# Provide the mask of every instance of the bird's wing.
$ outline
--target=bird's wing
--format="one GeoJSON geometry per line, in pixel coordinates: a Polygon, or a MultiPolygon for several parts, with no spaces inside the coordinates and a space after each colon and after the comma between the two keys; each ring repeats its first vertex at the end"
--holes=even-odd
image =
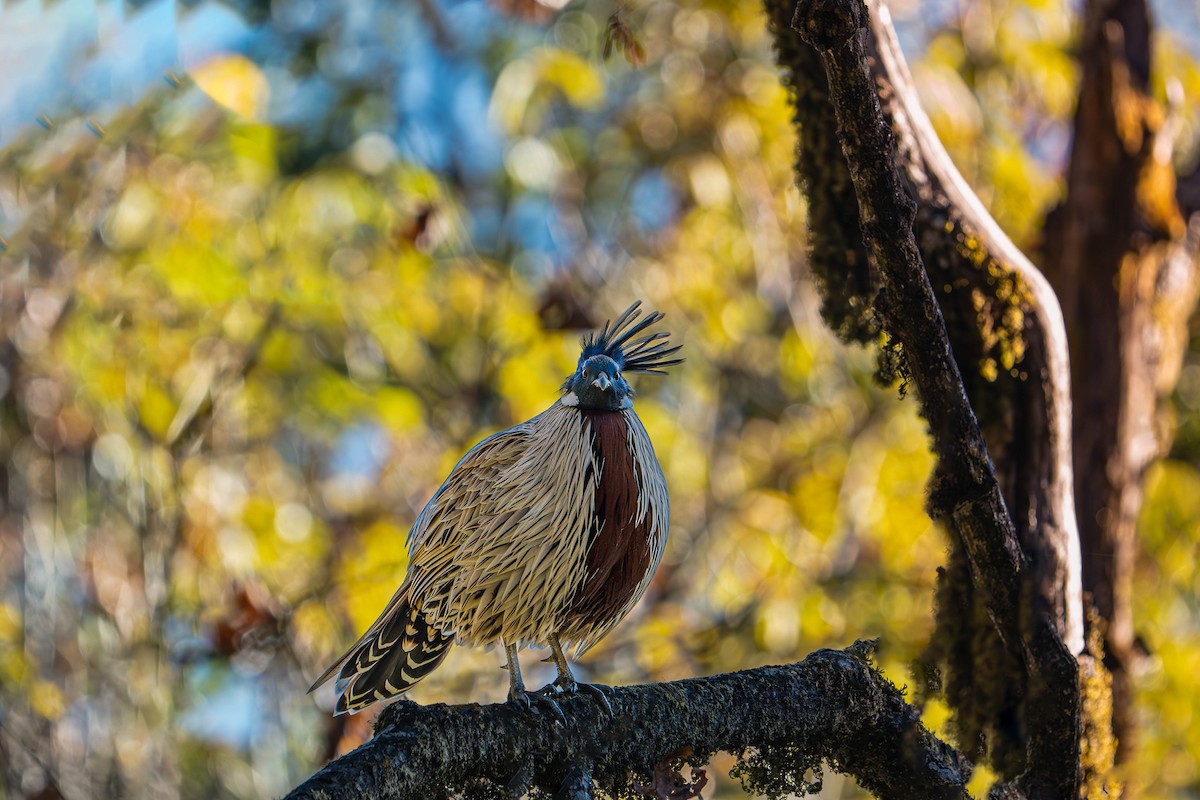
{"type": "Polygon", "coordinates": [[[405,579],[375,622],[310,688],[310,693],[338,673],[339,693],[358,675],[366,674],[392,650],[399,637],[394,634],[411,626],[410,616],[416,613],[440,655],[452,639],[453,632],[442,632],[424,621],[421,599],[438,580],[454,569],[456,555],[462,543],[478,525],[481,509],[490,505],[484,497],[503,470],[517,461],[525,450],[530,435],[525,424],[502,431],[480,442],[463,456],[419,516],[408,536],[409,566],[405,579]]]}
{"type": "Polygon", "coordinates": [[[517,462],[525,453],[531,437],[528,422],[496,433],[478,443],[460,459],[441,486],[422,511],[408,536],[409,561],[416,561],[425,550],[436,550],[459,539],[462,531],[473,528],[478,516],[495,496],[495,486],[503,471],[517,462]]]}
{"type": "Polygon", "coordinates": [[[506,473],[527,453],[532,436],[529,422],[496,433],[476,445],[458,463],[418,518],[409,536],[409,567],[406,581],[409,585],[409,596],[436,620],[442,618],[441,612],[457,572],[466,566],[459,562],[481,528],[496,524],[497,518],[508,515],[521,516],[526,512],[524,497],[498,489],[506,473]]]}

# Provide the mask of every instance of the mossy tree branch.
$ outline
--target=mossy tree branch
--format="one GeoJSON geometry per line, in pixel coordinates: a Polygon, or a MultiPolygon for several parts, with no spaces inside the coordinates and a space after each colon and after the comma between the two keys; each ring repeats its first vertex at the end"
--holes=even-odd
{"type": "Polygon", "coordinates": [[[638,797],[634,782],[648,784],[653,771],[674,760],[702,766],[717,750],[738,754],[740,761],[734,772],[751,791],[773,797],[795,793],[819,780],[822,760],[883,798],[964,798],[969,765],[922,726],[917,712],[867,660],[874,643],[860,642],[845,651],[820,650],[798,663],[667,683],[615,688],[608,692],[615,716],[610,720],[586,694],[560,702],[568,724],[557,728],[548,717],[506,704],[446,706],[398,702],[383,711],[372,740],[332,762],[288,795],[288,800],[313,800],[463,797],[516,797],[532,791],[570,799],[591,797],[594,785],[614,797],[638,797]]]}
{"type": "Polygon", "coordinates": [[[897,170],[895,136],[883,114],[868,67],[864,44],[869,15],[863,0],[800,0],[791,26],[818,54],[827,76],[829,97],[837,117],[837,133],[857,198],[864,245],[882,287],[873,304],[887,334],[902,345],[906,372],[918,389],[938,460],[930,491],[930,514],[945,521],[966,554],[973,586],[981,595],[987,616],[1013,664],[1021,665],[1027,680],[1025,768],[1013,787],[1027,797],[1074,798],[1078,793],[1080,724],[1077,662],[1063,641],[1060,620],[1038,608],[1025,615],[1024,595],[1031,582],[1026,557],[1002,493],[981,431],[972,408],[912,229],[918,208],[897,170]]]}
{"type": "MultiPolygon", "coordinates": [[[[997,469],[997,475],[1029,566],[1025,591],[1031,619],[1048,616],[1070,652],[1086,662],[1093,656],[1083,653],[1083,615],[1080,540],[1074,501],[1072,446],[1072,398],[1067,334],[1059,301],[1049,282],[1001,230],[949,158],[921,105],[883,0],[872,0],[871,30],[876,53],[875,74],[886,111],[900,142],[898,163],[919,201],[915,232],[929,273],[948,324],[955,353],[997,469]]],[[[1027,746],[1021,730],[1005,720],[1044,716],[1054,708],[1040,702],[1046,683],[1012,678],[1014,664],[1000,665],[997,648],[986,644],[988,633],[958,610],[980,604],[969,582],[965,559],[953,555],[939,582],[939,626],[926,658],[943,666],[945,692],[958,711],[956,720],[961,742],[988,742],[988,757],[1000,773],[1011,778],[1024,771],[1027,746]]],[[[1110,751],[1093,740],[1083,767],[1087,780],[1105,782],[1113,764],[1098,754],[1110,751]]],[[[1084,729],[1105,739],[1111,722],[1106,718],[1085,720],[1084,729]]],[[[1070,691],[1068,673],[1062,672],[1058,692],[1070,691]]],[[[1085,672],[1103,682],[1095,668],[1085,672]]]]}
{"type": "Polygon", "coordinates": [[[1031,592],[1041,613],[1050,613],[1072,654],[1084,650],[1079,537],[1074,503],[1071,440],[1072,401],[1067,336],[1058,299],[1046,278],[1005,234],[949,158],[920,102],[884,1],[871,0],[871,31],[876,53],[876,80],[881,84],[885,110],[900,141],[900,163],[907,181],[919,198],[915,233],[931,280],[950,329],[951,342],[996,468],[998,479],[1034,574],[1031,592]]]}

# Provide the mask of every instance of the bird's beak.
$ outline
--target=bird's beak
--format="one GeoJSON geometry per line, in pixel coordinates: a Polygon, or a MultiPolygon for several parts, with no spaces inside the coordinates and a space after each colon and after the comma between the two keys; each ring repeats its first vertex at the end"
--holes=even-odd
{"type": "Polygon", "coordinates": [[[612,382],[605,373],[601,373],[593,382],[592,385],[597,387],[602,391],[607,391],[612,384],[612,382]]]}

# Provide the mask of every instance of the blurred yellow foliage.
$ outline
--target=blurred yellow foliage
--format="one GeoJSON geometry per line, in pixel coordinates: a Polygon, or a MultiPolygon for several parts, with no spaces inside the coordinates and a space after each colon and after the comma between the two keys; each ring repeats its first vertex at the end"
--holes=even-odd
{"type": "Polygon", "coordinates": [[[54,683],[39,680],[34,682],[28,689],[29,703],[34,712],[49,719],[57,719],[63,714],[66,708],[66,702],[62,692],[54,683]]]}
{"type": "Polygon", "coordinates": [[[561,90],[568,101],[577,106],[585,108],[593,108],[599,105],[604,98],[604,84],[602,76],[596,65],[571,52],[556,48],[545,48],[535,55],[541,79],[561,90]]]}
{"type": "Polygon", "coordinates": [[[241,54],[226,53],[214,56],[188,71],[190,76],[201,90],[219,104],[244,117],[255,119],[261,118],[266,109],[270,91],[268,83],[258,66],[241,54]]]}
{"type": "Polygon", "coordinates": [[[407,532],[390,521],[380,519],[358,535],[353,557],[345,558],[340,565],[337,584],[345,589],[347,610],[356,630],[365,630],[378,615],[399,585],[407,563],[407,554],[404,544],[407,532]]]}

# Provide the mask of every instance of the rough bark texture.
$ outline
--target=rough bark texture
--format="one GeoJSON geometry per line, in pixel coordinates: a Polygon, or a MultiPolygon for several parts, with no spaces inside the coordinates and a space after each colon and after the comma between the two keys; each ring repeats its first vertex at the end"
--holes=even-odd
{"type": "MultiPolygon", "coordinates": [[[[915,233],[948,329],[955,357],[996,467],[996,474],[1031,566],[1029,594],[1039,613],[1049,613],[1072,654],[1083,651],[1079,550],[1073,499],[1070,433],[1071,409],[1066,337],[1057,300],[1045,279],[1000,230],[950,161],[919,103],[884,4],[873,3],[872,19],[875,73],[884,107],[899,138],[898,160],[918,201],[915,233]]],[[[828,102],[828,85],[816,51],[786,31],[793,10],[789,3],[767,0],[766,7],[775,37],[777,55],[792,101],[798,140],[797,175],[809,198],[811,265],[823,288],[825,319],[849,338],[866,343],[876,340],[880,326],[873,309],[878,277],[838,278],[839,274],[863,272],[865,260],[858,226],[827,224],[857,213],[857,201],[847,191],[834,191],[849,180],[828,102]],[[843,325],[845,308],[874,324],[857,330],[843,325]]],[[[942,689],[955,707],[960,741],[975,749],[987,741],[992,759],[1011,777],[1023,770],[1024,743],[1018,726],[1025,689],[1001,678],[1021,668],[1001,648],[969,576],[967,560],[953,540],[951,558],[940,579],[938,629],[928,656],[931,672],[936,663],[944,674],[930,676],[931,688],[942,689]]],[[[897,370],[894,351],[884,349],[881,369],[885,376],[897,370]]]]}
{"type": "Polygon", "coordinates": [[[1048,281],[1000,229],[951,161],[922,108],[884,3],[872,3],[872,33],[877,52],[877,78],[899,141],[904,174],[920,201],[915,231],[933,285],[943,289],[938,298],[953,327],[951,341],[964,376],[1022,544],[1031,561],[1034,597],[1052,618],[1072,653],[1083,651],[1083,618],[1079,546],[1073,494],[1071,435],[1072,412],[1067,336],[1059,303],[1048,281]]]}
{"type": "MultiPolygon", "coordinates": [[[[912,233],[917,207],[896,170],[896,148],[891,127],[884,119],[868,69],[864,43],[868,12],[861,0],[801,1],[792,25],[818,53],[826,71],[829,96],[837,114],[837,132],[856,191],[862,231],[871,265],[878,270],[882,288],[874,306],[887,334],[901,344],[908,374],[917,387],[938,458],[930,493],[930,513],[947,522],[956,543],[964,549],[970,572],[970,591],[979,593],[987,618],[999,639],[1010,666],[1019,668],[1005,683],[1024,673],[1024,687],[1018,678],[1019,718],[994,721],[991,730],[1014,723],[1023,728],[1022,759],[1000,766],[1005,777],[1015,778],[1017,788],[1028,797],[1075,797],[1078,788],[1080,734],[1078,664],[1062,638],[1066,625],[1061,583],[1046,592],[1052,604],[1028,603],[1038,570],[1028,568],[1027,556],[1008,511],[950,346],[941,314],[912,233]]],[[[770,7],[778,40],[784,37],[777,15],[780,9],[770,7]]],[[[796,82],[796,65],[787,64],[796,82]]],[[[1047,549],[1031,549],[1029,553],[1042,555],[1047,549]]],[[[1052,367],[1043,353],[1041,364],[1052,367]]]]}
{"type": "Polygon", "coordinates": [[[1075,486],[1083,556],[1083,585],[1096,609],[1096,623],[1102,627],[1105,663],[1113,678],[1113,722],[1120,744],[1118,760],[1127,760],[1135,737],[1130,670],[1136,654],[1132,615],[1132,576],[1136,551],[1136,522],[1142,503],[1145,471],[1169,444],[1155,420],[1159,397],[1174,388],[1186,339],[1186,322],[1196,301],[1197,250],[1177,204],[1172,159],[1174,127],[1148,93],[1151,64],[1151,23],[1145,0],[1090,0],[1084,10],[1080,59],[1082,75],[1067,182],[1067,199],[1047,220],[1047,271],[1061,299],[1070,335],[1073,391],[1078,412],[1074,419],[1075,486]]]}
{"type": "MultiPolygon", "coordinates": [[[[793,25],[820,54],[829,82],[831,102],[837,114],[838,133],[857,195],[863,239],[871,264],[881,277],[882,289],[875,306],[889,333],[903,345],[909,375],[921,395],[923,414],[928,421],[938,459],[930,502],[936,516],[946,516],[959,504],[989,493],[995,482],[991,461],[969,402],[912,231],[917,205],[904,188],[894,165],[895,143],[891,128],[885,123],[868,70],[860,32],[865,31],[867,10],[863,2],[799,2],[793,25]]],[[[998,536],[1008,553],[1004,557],[1015,565],[1021,556],[1014,536],[1009,542],[998,536]]],[[[1001,517],[1009,518],[1001,503],[1001,517]]]]}
{"type": "Polygon", "coordinates": [[[610,721],[585,694],[560,702],[568,725],[556,728],[546,716],[510,705],[421,706],[403,701],[384,709],[372,740],[328,765],[287,796],[291,800],[468,797],[515,797],[531,791],[569,798],[591,797],[596,787],[616,797],[637,797],[633,783],[649,784],[656,765],[681,759],[698,766],[720,749],[741,756],[735,772],[749,790],[777,798],[810,786],[822,760],[883,798],[964,798],[969,769],[954,750],[923,729],[916,710],[905,703],[902,693],[878,673],[866,659],[874,644],[862,641],[846,651],[822,650],[795,664],[661,684],[613,688],[608,694],[615,714],[610,721]]]}
{"type": "MultiPolygon", "coordinates": [[[[1026,594],[1033,616],[1049,616],[1071,653],[1081,655],[1084,642],[1080,552],[1073,497],[1070,382],[1067,338],[1058,301],[1047,280],[1003,233],[950,160],[920,104],[884,3],[872,4],[872,37],[877,50],[876,77],[900,145],[900,165],[919,202],[915,233],[948,324],[954,350],[996,466],[998,477],[1028,563],[1026,594]]],[[[939,593],[939,628],[927,656],[944,667],[946,695],[954,702],[960,742],[988,742],[988,754],[1001,773],[1014,777],[1024,769],[1025,742],[1018,721],[1025,715],[1025,685],[1002,678],[1020,666],[991,642],[992,635],[972,620],[985,620],[985,613],[961,614],[980,602],[970,584],[965,559],[953,557],[942,574],[939,593]]],[[[1033,714],[1042,713],[1035,699],[1026,706],[1033,714]]]]}

